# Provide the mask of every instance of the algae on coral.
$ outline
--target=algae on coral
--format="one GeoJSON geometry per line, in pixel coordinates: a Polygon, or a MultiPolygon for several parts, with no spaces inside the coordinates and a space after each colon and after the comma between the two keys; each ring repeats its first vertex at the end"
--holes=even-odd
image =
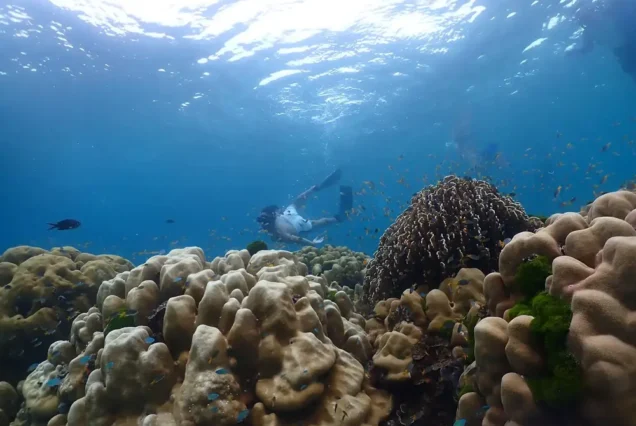
{"type": "Polygon", "coordinates": [[[562,408],[566,405],[576,402],[581,397],[583,384],[582,372],[579,365],[570,352],[567,346],[567,338],[572,317],[572,312],[569,305],[562,300],[545,292],[538,293],[532,300],[530,304],[517,304],[511,310],[510,316],[530,315],[534,318],[531,323],[531,331],[547,360],[547,369],[541,377],[529,377],[527,381],[536,402],[551,408],[562,408]]]}
{"type": "Polygon", "coordinates": [[[515,286],[527,301],[531,300],[534,296],[544,290],[545,290],[545,281],[552,273],[550,260],[544,256],[537,256],[520,265],[515,275],[515,286]]]}

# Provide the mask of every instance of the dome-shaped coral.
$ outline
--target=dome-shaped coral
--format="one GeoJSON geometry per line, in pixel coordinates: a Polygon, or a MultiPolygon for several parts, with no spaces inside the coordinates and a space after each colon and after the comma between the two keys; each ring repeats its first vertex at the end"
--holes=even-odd
{"type": "Polygon", "coordinates": [[[424,284],[437,286],[443,279],[453,275],[464,266],[474,267],[486,272],[496,270],[498,255],[501,250],[501,241],[519,232],[534,229],[534,222],[530,221],[521,205],[508,196],[500,194],[494,186],[484,181],[449,176],[436,185],[428,187],[413,196],[411,204],[383,234],[373,260],[369,263],[364,283],[365,293],[371,305],[386,297],[395,296],[407,287],[424,284]]]}

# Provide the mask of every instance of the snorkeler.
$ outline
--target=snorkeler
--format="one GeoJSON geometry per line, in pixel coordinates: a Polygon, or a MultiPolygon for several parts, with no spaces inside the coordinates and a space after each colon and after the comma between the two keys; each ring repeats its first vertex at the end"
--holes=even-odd
{"type": "Polygon", "coordinates": [[[347,211],[352,208],[353,199],[352,188],[348,186],[340,186],[340,204],[338,214],[331,217],[327,217],[311,220],[303,218],[296,209],[303,206],[308,197],[314,193],[335,185],[340,180],[341,172],[339,168],[318,185],[314,185],[296,197],[294,201],[283,210],[275,205],[265,207],[257,219],[262,229],[269,233],[276,240],[302,244],[315,245],[322,243],[325,238],[318,237],[311,240],[301,237],[301,234],[306,233],[316,228],[345,220],[347,216],[347,211]]]}
{"type": "Polygon", "coordinates": [[[580,25],[583,29],[582,39],[579,46],[566,49],[567,55],[588,53],[597,45],[605,45],[612,50],[623,71],[628,74],[636,81],[636,23],[636,2],[632,0],[605,0],[592,3],[578,11],[576,16],[580,25]]]}

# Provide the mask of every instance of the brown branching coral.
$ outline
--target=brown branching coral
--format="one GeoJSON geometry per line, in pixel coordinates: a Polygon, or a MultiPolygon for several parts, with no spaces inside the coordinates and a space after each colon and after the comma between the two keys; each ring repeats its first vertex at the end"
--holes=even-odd
{"type": "Polygon", "coordinates": [[[413,196],[411,204],[383,234],[373,260],[368,265],[364,284],[366,301],[372,306],[381,299],[398,295],[407,287],[419,285],[437,285],[445,278],[453,275],[462,267],[474,267],[486,272],[496,270],[502,240],[523,231],[536,229],[537,221],[530,220],[521,205],[508,196],[500,194],[496,188],[488,182],[452,176],[448,176],[436,185],[428,187],[413,196]]]}

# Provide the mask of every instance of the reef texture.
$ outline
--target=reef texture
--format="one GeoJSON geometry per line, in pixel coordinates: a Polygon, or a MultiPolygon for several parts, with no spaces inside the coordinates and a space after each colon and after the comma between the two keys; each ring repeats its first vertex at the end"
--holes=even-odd
{"type": "Polygon", "coordinates": [[[363,298],[363,287],[362,285],[366,271],[366,266],[371,258],[365,254],[360,252],[355,252],[344,246],[338,247],[327,245],[325,247],[317,248],[310,246],[305,247],[295,253],[299,258],[300,261],[306,264],[312,275],[324,277],[329,285],[331,290],[325,297],[331,300],[335,300],[335,294],[339,291],[344,291],[354,303],[354,307],[357,312],[363,312],[365,309],[362,304],[363,298]]]}
{"type": "Polygon", "coordinates": [[[40,248],[25,246],[20,246],[6,250],[0,258],[0,366],[0,380],[4,380],[16,385],[22,373],[30,364],[45,357],[47,348],[53,341],[68,336],[71,323],[78,314],[87,311],[95,302],[97,291],[103,281],[113,278],[119,273],[132,269],[133,265],[119,256],[82,253],[71,247],[59,247],[48,251],[40,248]]]}
{"type": "Polygon", "coordinates": [[[11,418],[17,409],[18,394],[23,400],[13,426],[96,426],[129,425],[158,426],[232,425],[243,423],[259,426],[312,425],[378,425],[388,417],[392,407],[392,398],[389,394],[372,386],[365,368],[373,355],[364,318],[354,312],[352,301],[344,291],[336,291],[332,301],[325,298],[333,290],[324,278],[307,274],[307,267],[290,252],[263,250],[250,257],[248,250],[232,251],[208,263],[201,248],[190,247],[150,258],[144,264],[104,280],[96,292],[96,305],[75,318],[68,339],[57,341],[50,345],[46,359],[35,366],[16,390],[0,383],[0,417],[11,418]]]}
{"type": "Polygon", "coordinates": [[[390,298],[376,304],[373,315],[366,323],[367,334],[374,347],[374,354],[369,368],[373,384],[378,387],[390,389],[395,401],[395,408],[386,424],[390,426],[404,425],[425,426],[449,426],[454,422],[456,407],[456,390],[468,356],[468,339],[472,332],[464,323],[477,315],[484,300],[483,291],[484,275],[478,269],[462,268],[454,278],[445,280],[438,288],[427,292],[423,288],[404,291],[400,298],[390,298]]]}
{"type": "Polygon", "coordinates": [[[373,259],[368,265],[364,282],[364,293],[370,306],[385,298],[399,295],[403,289],[424,284],[432,288],[444,279],[453,276],[461,267],[473,267],[488,272],[496,270],[498,256],[501,250],[503,240],[523,231],[534,230],[540,223],[529,218],[521,205],[509,197],[499,193],[497,189],[488,182],[452,176],[448,176],[436,185],[429,186],[412,197],[410,205],[383,234],[373,259]]]}
{"type": "Polygon", "coordinates": [[[335,247],[327,244],[326,246],[319,248],[308,246],[303,248],[295,253],[299,258],[299,260],[306,264],[312,274],[318,276],[323,275],[326,279],[328,283],[335,282],[341,286],[345,286],[353,288],[357,285],[362,285],[366,271],[366,266],[371,258],[365,254],[360,252],[355,252],[344,246],[335,247]]]}
{"type": "Polygon", "coordinates": [[[546,222],[546,226],[538,231],[518,233],[501,252],[498,272],[488,274],[484,283],[487,308],[495,316],[481,319],[474,328],[475,363],[462,377],[469,389],[459,401],[457,420],[465,420],[465,425],[514,426],[549,425],[635,426],[636,422],[636,336],[633,325],[636,321],[636,230],[636,193],[619,191],[600,196],[581,213],[554,214],[546,222]],[[547,273],[540,263],[546,263],[552,271],[547,273]],[[530,288],[540,291],[532,298],[530,288]]]}

